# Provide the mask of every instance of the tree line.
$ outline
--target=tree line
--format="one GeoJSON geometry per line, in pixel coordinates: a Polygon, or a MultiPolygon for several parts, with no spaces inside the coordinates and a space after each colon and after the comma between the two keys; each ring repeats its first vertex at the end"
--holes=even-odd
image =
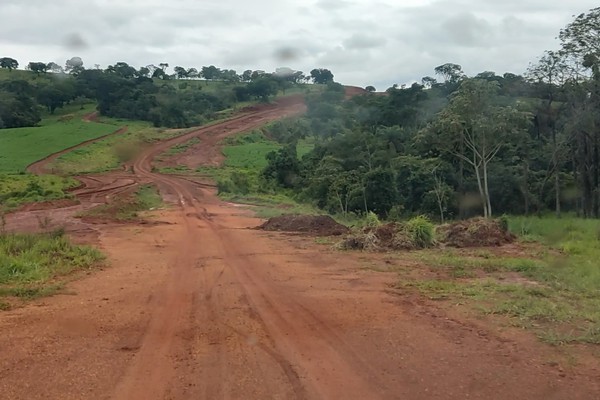
{"type": "Polygon", "coordinates": [[[466,76],[460,65],[449,63],[435,67],[435,77],[428,76],[410,86],[393,86],[383,95],[369,93],[345,101],[341,88],[331,83],[323,94],[314,95],[307,100],[308,112],[303,118],[270,126],[270,135],[285,144],[282,149],[269,155],[263,177],[275,185],[292,190],[298,198],[309,201],[328,211],[342,214],[372,211],[387,218],[426,214],[441,220],[482,214],[487,217],[503,213],[519,214],[572,212],[584,217],[600,217],[600,40],[600,7],[578,16],[559,33],[560,49],[547,52],[522,75],[485,71],[474,76],[466,76]],[[300,160],[296,157],[295,146],[298,140],[314,135],[316,145],[313,151],[300,160]]]}
{"type": "Polygon", "coordinates": [[[313,69],[308,77],[301,71],[295,71],[289,68],[280,68],[272,73],[248,70],[238,75],[234,70],[218,68],[212,65],[199,69],[176,66],[172,74],[168,73],[168,63],[161,63],[157,66],[151,65],[137,69],[124,62],[118,62],[101,70],[98,65],[91,69],[85,69],[82,58],[72,57],[62,67],[54,63],[30,62],[26,68],[32,75],[11,74],[19,65],[18,61],[9,57],[1,57],[0,68],[9,70],[8,79],[0,81],[0,128],[35,126],[41,119],[45,109],[50,115],[67,104],[91,100],[98,103],[98,111],[104,116],[150,121],[156,126],[173,127],[177,128],[198,125],[214,117],[218,111],[233,107],[237,102],[256,101],[267,101],[276,94],[312,80],[315,84],[333,82],[333,74],[327,69],[313,69]],[[185,82],[192,79],[223,83],[222,90],[202,90],[202,85],[192,85],[185,82]]]}

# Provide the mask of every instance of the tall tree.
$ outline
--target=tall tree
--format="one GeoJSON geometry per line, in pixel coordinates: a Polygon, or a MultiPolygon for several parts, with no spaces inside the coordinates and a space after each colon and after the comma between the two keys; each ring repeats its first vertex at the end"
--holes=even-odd
{"type": "Polygon", "coordinates": [[[445,146],[445,150],[462,160],[472,167],[482,204],[484,217],[492,217],[492,201],[489,188],[489,166],[502,148],[518,141],[518,137],[525,134],[529,121],[528,115],[509,106],[498,106],[498,83],[477,79],[468,79],[463,81],[448,105],[440,114],[434,128],[442,134],[441,143],[445,146]]]}
{"type": "Polygon", "coordinates": [[[534,122],[538,139],[550,138],[551,156],[549,165],[539,190],[539,198],[543,194],[546,182],[553,176],[554,180],[555,202],[555,212],[558,217],[561,213],[561,195],[560,172],[566,150],[566,140],[558,130],[558,110],[554,103],[557,94],[561,91],[567,76],[567,66],[563,56],[559,52],[547,51],[535,65],[530,65],[527,72],[527,78],[534,83],[539,85],[545,99],[542,105],[535,110],[534,122]]]}
{"type": "Polygon", "coordinates": [[[576,66],[581,65],[591,76],[591,80],[582,80],[578,73],[571,80],[571,88],[574,94],[579,93],[573,98],[579,101],[571,102],[574,122],[570,126],[575,136],[577,145],[577,162],[582,190],[582,198],[583,212],[585,216],[600,216],[600,39],[600,6],[577,16],[574,21],[561,30],[559,36],[562,47],[561,52],[572,59],[576,66]]]}

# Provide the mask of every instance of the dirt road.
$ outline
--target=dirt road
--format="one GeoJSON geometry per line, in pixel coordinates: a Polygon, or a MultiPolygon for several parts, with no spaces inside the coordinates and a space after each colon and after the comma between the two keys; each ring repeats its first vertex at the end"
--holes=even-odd
{"type": "MultiPolygon", "coordinates": [[[[238,207],[220,202],[209,187],[178,177],[152,173],[152,159],[171,145],[190,139],[180,138],[148,148],[133,165],[134,174],[120,173],[114,175],[135,182],[155,182],[175,207],[155,213],[153,225],[106,225],[99,228],[99,245],[108,256],[111,266],[69,284],[67,294],[40,300],[24,308],[0,313],[0,399],[422,399],[599,399],[600,392],[598,364],[567,365],[560,353],[526,334],[507,330],[499,331],[480,322],[458,318],[421,299],[399,296],[386,290],[396,276],[363,269],[370,255],[338,253],[307,238],[249,230],[260,222],[238,207]]],[[[119,179],[95,177],[80,194],[86,202],[95,184],[102,197],[128,185],[114,183],[119,179]],[[102,193],[102,184],[112,186],[102,193]]],[[[221,125],[199,133],[202,137],[224,135],[235,126],[221,125]]],[[[283,106],[269,118],[299,111],[299,104],[283,106]]]]}

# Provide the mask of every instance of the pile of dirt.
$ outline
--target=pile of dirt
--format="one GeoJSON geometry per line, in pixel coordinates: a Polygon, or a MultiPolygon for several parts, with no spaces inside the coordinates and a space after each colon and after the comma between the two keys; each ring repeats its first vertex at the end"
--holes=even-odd
{"type": "Polygon", "coordinates": [[[349,229],[345,226],[338,223],[330,217],[322,215],[318,216],[304,215],[284,215],[271,218],[266,222],[257,228],[268,231],[299,232],[319,236],[338,236],[348,233],[349,229]]]}
{"type": "Polygon", "coordinates": [[[397,250],[409,250],[417,248],[410,236],[405,225],[397,223],[390,223],[375,227],[368,227],[357,233],[349,235],[341,242],[337,244],[337,248],[344,250],[361,250],[374,251],[397,250]]]}
{"type": "Polygon", "coordinates": [[[501,221],[492,219],[480,218],[474,218],[469,220],[459,221],[439,226],[437,229],[438,238],[439,242],[447,246],[460,248],[469,247],[492,247],[514,242],[515,236],[510,233],[507,228],[501,221]]]}

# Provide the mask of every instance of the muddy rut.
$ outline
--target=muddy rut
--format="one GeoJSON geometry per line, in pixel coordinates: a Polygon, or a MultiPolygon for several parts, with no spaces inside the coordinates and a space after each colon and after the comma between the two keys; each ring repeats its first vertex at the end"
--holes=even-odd
{"type": "MultiPolygon", "coordinates": [[[[152,169],[153,159],[169,147],[196,137],[213,147],[226,135],[259,126],[274,119],[304,111],[299,98],[148,147],[127,170],[104,175],[82,177],[82,186],[76,192],[83,205],[106,201],[144,182],[154,182],[173,207],[153,213],[154,225],[96,225],[98,244],[108,256],[111,266],[70,283],[64,294],[39,300],[23,308],[0,313],[0,399],[13,399],[451,399],[595,399],[600,394],[598,364],[590,360],[585,368],[565,365],[560,355],[526,334],[496,330],[479,323],[455,317],[418,298],[400,297],[388,290],[396,275],[364,270],[364,256],[340,253],[315,244],[311,239],[248,229],[261,223],[237,206],[219,201],[210,185],[176,176],[156,174],[152,169]]],[[[12,217],[13,226],[23,227],[26,216],[12,217]]]]}

